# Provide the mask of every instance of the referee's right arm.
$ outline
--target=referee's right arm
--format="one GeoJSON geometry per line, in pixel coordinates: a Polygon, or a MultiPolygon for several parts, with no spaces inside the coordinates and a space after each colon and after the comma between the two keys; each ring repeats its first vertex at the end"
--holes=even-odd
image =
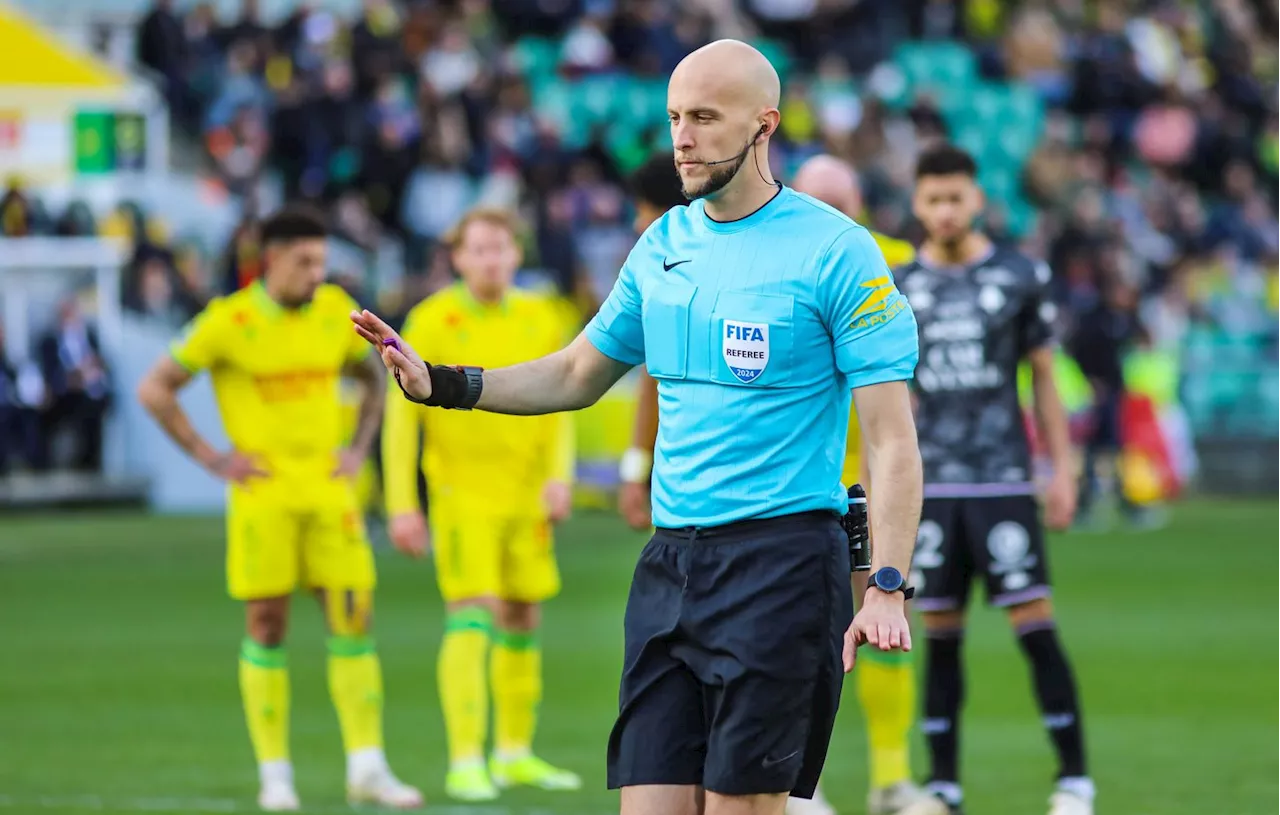
{"type": "MultiPolygon", "coordinates": [[[[825,254],[818,280],[818,296],[833,342],[837,367],[851,386],[861,429],[869,474],[869,511],[874,545],[872,570],[890,566],[908,574],[922,503],[922,469],[907,384],[913,377],[919,354],[917,326],[907,301],[898,291],[881,253],[868,231],[854,226],[838,237],[825,254]]],[[[859,620],[867,627],[854,634],[883,649],[910,648],[901,593],[888,594],[872,589],[859,603],[859,620]]]]}
{"type": "Polygon", "coordinates": [[[441,366],[430,366],[386,322],[368,310],[350,313],[357,332],[377,349],[407,399],[441,407],[461,407],[514,415],[539,415],[581,409],[592,405],[627,372],[645,359],[640,296],[630,257],[621,271],[611,293],[593,320],[566,348],[526,363],[480,372],[481,387],[474,394],[464,372],[441,366]],[[437,377],[452,390],[445,390],[449,401],[429,401],[440,389],[436,383],[437,377]],[[462,400],[463,390],[471,401],[462,400]]]}

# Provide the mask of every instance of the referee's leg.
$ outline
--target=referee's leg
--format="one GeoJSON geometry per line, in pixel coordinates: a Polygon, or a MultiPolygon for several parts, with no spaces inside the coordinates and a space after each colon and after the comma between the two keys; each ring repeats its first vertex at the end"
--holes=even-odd
{"type": "Polygon", "coordinates": [[[811,798],[827,755],[843,682],[842,642],[853,613],[847,538],[835,516],[812,513],[754,522],[733,534],[734,541],[713,540],[711,546],[696,549],[687,602],[697,610],[691,627],[702,650],[689,661],[707,688],[708,746],[704,781],[707,815],[782,815],[789,796],[811,798]]]}
{"type": "Polygon", "coordinates": [[[704,689],[692,672],[670,652],[678,637],[681,597],[689,564],[689,550],[660,529],[641,552],[634,574],[625,614],[625,655],[619,695],[619,713],[608,745],[608,787],[621,789],[621,812],[625,815],[700,815],[705,810],[701,786],[706,752],[707,715],[704,706],[704,689]]]}

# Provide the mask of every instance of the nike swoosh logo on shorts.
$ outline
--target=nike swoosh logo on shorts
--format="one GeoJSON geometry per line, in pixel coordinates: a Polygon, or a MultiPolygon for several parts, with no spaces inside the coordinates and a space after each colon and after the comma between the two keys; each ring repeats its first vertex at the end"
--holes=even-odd
{"type": "Polygon", "coordinates": [[[789,754],[780,758],[774,759],[768,756],[766,756],[762,759],[761,764],[763,768],[767,769],[783,763],[798,755],[800,751],[796,750],[789,754]]]}

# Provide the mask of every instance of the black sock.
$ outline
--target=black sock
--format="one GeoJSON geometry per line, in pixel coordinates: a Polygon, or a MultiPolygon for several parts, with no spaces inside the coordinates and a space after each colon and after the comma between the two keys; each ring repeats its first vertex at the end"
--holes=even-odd
{"type": "Polygon", "coordinates": [[[926,631],[927,655],[926,661],[925,708],[922,729],[926,736],[932,764],[931,781],[958,784],[958,747],[959,713],[964,693],[964,682],[960,656],[964,629],[926,631]]]}
{"type": "Polygon", "coordinates": [[[1085,761],[1082,726],[1074,678],[1057,636],[1056,628],[1052,622],[1041,622],[1026,625],[1018,629],[1020,643],[1030,662],[1036,694],[1045,725],[1054,744],[1060,763],[1059,778],[1087,776],[1085,761]]]}

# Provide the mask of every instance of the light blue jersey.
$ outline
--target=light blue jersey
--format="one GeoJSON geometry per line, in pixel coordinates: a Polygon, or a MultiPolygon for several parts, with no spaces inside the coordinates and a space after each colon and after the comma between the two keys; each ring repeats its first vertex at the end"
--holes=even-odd
{"type": "Polygon", "coordinates": [[[653,521],[658,528],[705,527],[814,510],[846,511],[847,499],[841,480],[852,388],[912,378],[918,357],[917,327],[909,305],[899,293],[871,234],[841,213],[805,195],[784,187],[769,203],[745,219],[724,223],[709,219],[702,201],[673,209],[647,229],[630,254],[609,297],[586,329],[586,336],[603,354],[627,364],[644,363],[659,385],[659,425],[652,480],[653,521]]]}

